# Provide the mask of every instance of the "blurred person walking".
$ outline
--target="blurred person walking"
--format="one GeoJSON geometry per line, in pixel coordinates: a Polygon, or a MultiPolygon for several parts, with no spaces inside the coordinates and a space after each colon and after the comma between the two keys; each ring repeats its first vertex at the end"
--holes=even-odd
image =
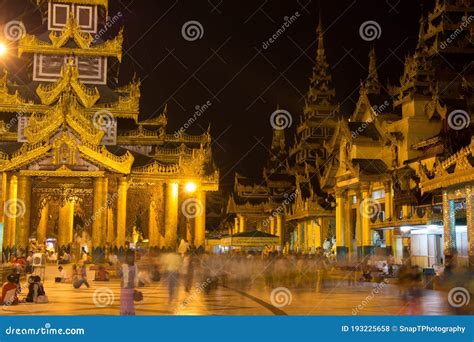
{"type": "Polygon", "coordinates": [[[125,261],[122,265],[119,271],[119,275],[121,278],[120,306],[120,315],[135,315],[134,297],[135,293],[135,288],[137,285],[138,280],[137,275],[138,274],[136,265],[135,264],[135,254],[132,250],[127,250],[125,257],[125,261]]]}

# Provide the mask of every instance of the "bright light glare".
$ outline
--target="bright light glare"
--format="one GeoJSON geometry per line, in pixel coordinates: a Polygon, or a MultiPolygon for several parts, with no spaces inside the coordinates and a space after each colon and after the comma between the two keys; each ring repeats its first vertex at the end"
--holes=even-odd
{"type": "Polygon", "coordinates": [[[6,45],[0,42],[0,56],[2,56],[6,54],[7,53],[7,49],[6,45]]]}
{"type": "Polygon", "coordinates": [[[190,182],[185,185],[185,191],[189,193],[191,193],[195,192],[197,187],[195,183],[190,182]]]}

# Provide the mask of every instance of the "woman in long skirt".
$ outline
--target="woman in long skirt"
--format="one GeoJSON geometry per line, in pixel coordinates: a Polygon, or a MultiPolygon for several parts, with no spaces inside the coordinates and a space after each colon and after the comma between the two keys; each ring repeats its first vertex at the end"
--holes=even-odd
{"type": "Polygon", "coordinates": [[[128,250],[125,257],[125,263],[121,267],[121,284],[120,307],[120,315],[135,315],[134,298],[135,287],[137,282],[137,268],[135,264],[135,256],[134,251],[128,250]]]}

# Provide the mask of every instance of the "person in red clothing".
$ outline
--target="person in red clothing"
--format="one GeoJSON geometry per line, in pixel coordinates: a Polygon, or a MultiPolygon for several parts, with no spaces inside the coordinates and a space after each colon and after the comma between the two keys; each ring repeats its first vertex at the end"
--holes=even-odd
{"type": "Polygon", "coordinates": [[[18,304],[18,291],[17,276],[13,274],[9,274],[7,278],[7,282],[3,285],[2,290],[2,296],[1,301],[3,305],[13,305],[18,304]]]}

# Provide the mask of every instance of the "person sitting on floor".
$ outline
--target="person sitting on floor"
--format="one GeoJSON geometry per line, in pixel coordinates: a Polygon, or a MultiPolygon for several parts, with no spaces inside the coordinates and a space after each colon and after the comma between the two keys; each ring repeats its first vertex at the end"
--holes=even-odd
{"type": "Polygon", "coordinates": [[[25,301],[27,302],[34,303],[45,303],[47,302],[46,295],[43,285],[41,282],[41,278],[38,276],[30,276],[29,281],[28,293],[25,301]]]}
{"type": "Polygon", "coordinates": [[[18,288],[18,278],[15,274],[11,274],[7,276],[7,282],[3,284],[2,289],[2,294],[1,301],[3,305],[15,305],[19,303],[18,296],[19,291],[18,288]]]}
{"type": "Polygon", "coordinates": [[[61,265],[58,268],[59,276],[55,277],[55,282],[58,283],[65,283],[70,282],[70,280],[68,274],[61,265]]]}
{"type": "Polygon", "coordinates": [[[109,273],[105,268],[104,266],[99,266],[99,268],[96,273],[95,276],[95,281],[108,281],[110,280],[109,273]]]}
{"type": "Polygon", "coordinates": [[[58,264],[66,264],[70,263],[71,259],[71,255],[66,251],[64,251],[63,255],[61,257],[58,262],[58,264]]]}
{"type": "Polygon", "coordinates": [[[79,289],[84,283],[88,289],[90,286],[87,280],[87,270],[85,265],[78,268],[76,265],[73,265],[73,286],[75,289],[79,289]]]}

